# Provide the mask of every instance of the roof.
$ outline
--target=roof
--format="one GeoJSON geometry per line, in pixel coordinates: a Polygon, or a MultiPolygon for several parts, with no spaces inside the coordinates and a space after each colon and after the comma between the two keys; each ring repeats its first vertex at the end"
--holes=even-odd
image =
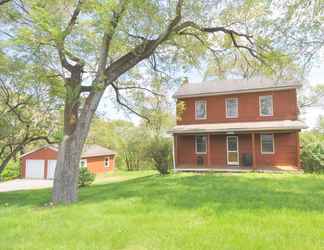
{"type": "MultiPolygon", "coordinates": [[[[114,155],[116,155],[116,152],[107,148],[103,147],[99,145],[93,144],[85,144],[83,150],[83,152],[81,156],[83,158],[99,156],[114,155]]],[[[26,153],[20,156],[20,158],[27,155],[37,151],[45,148],[49,148],[55,151],[58,151],[59,145],[55,144],[51,144],[53,145],[46,145],[42,147],[26,153]]]]}
{"type": "Polygon", "coordinates": [[[281,81],[273,80],[268,78],[260,77],[253,77],[255,78],[245,79],[219,80],[214,80],[197,83],[190,83],[184,84],[178,89],[174,95],[175,98],[188,97],[204,96],[213,95],[232,94],[237,93],[258,92],[272,90],[270,91],[276,90],[293,89],[301,87],[303,83],[296,81],[281,81]]]}
{"type": "Polygon", "coordinates": [[[96,144],[85,144],[83,150],[82,157],[91,157],[96,156],[111,155],[115,155],[116,153],[114,151],[96,144]]]}
{"type": "Polygon", "coordinates": [[[240,132],[263,131],[275,131],[294,130],[298,130],[307,128],[305,124],[301,121],[297,120],[291,121],[293,120],[283,120],[279,121],[268,121],[246,122],[219,123],[201,124],[178,125],[169,131],[169,133],[182,134],[198,133],[217,132],[221,133],[222,132],[240,132]]]}

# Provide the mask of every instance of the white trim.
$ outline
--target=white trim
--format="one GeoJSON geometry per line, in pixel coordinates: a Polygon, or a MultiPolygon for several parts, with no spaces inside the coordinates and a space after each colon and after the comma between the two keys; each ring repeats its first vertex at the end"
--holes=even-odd
{"type": "Polygon", "coordinates": [[[229,135],[227,136],[226,137],[226,147],[227,163],[229,165],[239,165],[239,142],[238,136],[234,135],[229,135]],[[228,138],[230,137],[234,137],[236,138],[237,150],[235,151],[229,151],[228,148],[228,138]],[[237,159],[238,161],[236,162],[230,162],[229,160],[228,153],[237,153],[237,159]]]}
{"type": "Polygon", "coordinates": [[[263,133],[265,134],[260,134],[260,140],[261,154],[275,154],[275,141],[274,134],[269,134],[263,133]],[[265,152],[263,151],[262,142],[262,136],[263,136],[266,135],[271,135],[272,137],[272,152],[265,152]]]}
{"type": "Polygon", "coordinates": [[[195,120],[203,120],[207,119],[207,101],[205,100],[198,100],[196,101],[195,102],[195,120]],[[203,103],[205,107],[205,116],[200,118],[198,117],[197,116],[197,104],[201,104],[199,103],[203,103]]]}
{"type": "Polygon", "coordinates": [[[300,85],[296,86],[278,87],[270,88],[256,89],[242,90],[228,91],[207,93],[190,94],[186,95],[173,95],[173,98],[178,99],[186,98],[199,97],[215,96],[222,95],[238,94],[245,93],[253,93],[260,92],[277,91],[294,89],[299,89],[302,87],[300,85]]]}
{"type": "Polygon", "coordinates": [[[207,150],[208,143],[208,139],[207,135],[196,135],[195,138],[195,153],[198,155],[202,155],[207,154],[208,148],[207,150]],[[197,152],[197,138],[198,136],[205,137],[206,139],[206,148],[205,152],[197,152]]]}
{"type": "Polygon", "coordinates": [[[87,168],[87,159],[80,159],[80,163],[79,164],[80,166],[79,167],[81,168],[81,162],[84,162],[85,163],[84,166],[85,167],[87,168]]]}
{"type": "Polygon", "coordinates": [[[229,98],[225,98],[225,112],[226,118],[238,118],[239,116],[239,101],[237,97],[233,97],[229,98]],[[235,100],[236,102],[236,115],[234,116],[229,116],[228,113],[227,101],[232,101],[230,100],[235,100]]]}
{"type": "Polygon", "coordinates": [[[259,96],[259,115],[263,117],[272,116],[273,116],[273,96],[271,95],[262,95],[264,96],[259,96]],[[262,98],[266,98],[267,97],[271,97],[271,114],[262,114],[261,101],[262,98]]]}

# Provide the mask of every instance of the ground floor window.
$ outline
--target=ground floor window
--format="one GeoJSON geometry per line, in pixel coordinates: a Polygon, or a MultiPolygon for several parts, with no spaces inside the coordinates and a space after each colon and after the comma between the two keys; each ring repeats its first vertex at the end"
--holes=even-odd
{"type": "Polygon", "coordinates": [[[261,153],[264,154],[273,154],[274,152],[274,135],[272,134],[262,134],[260,135],[261,145],[261,153]]]}
{"type": "Polygon", "coordinates": [[[206,154],[207,152],[207,136],[203,135],[199,135],[201,136],[196,136],[195,139],[195,143],[196,153],[199,154],[206,154]]]}
{"type": "Polygon", "coordinates": [[[104,167],[109,168],[109,159],[107,156],[104,161],[104,167]]]}
{"type": "Polygon", "coordinates": [[[85,159],[81,159],[80,162],[80,168],[83,167],[87,167],[87,160],[85,159]]]}

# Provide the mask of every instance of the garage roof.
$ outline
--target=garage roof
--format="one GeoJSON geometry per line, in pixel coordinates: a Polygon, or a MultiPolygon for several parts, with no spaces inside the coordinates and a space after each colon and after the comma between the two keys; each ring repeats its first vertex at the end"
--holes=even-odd
{"type": "Polygon", "coordinates": [[[279,121],[269,121],[247,122],[243,122],[221,123],[199,124],[182,125],[178,125],[169,131],[169,133],[176,134],[204,133],[213,132],[240,132],[263,131],[275,131],[294,130],[298,130],[307,128],[305,124],[301,121],[297,120],[291,121],[293,120],[283,120],[279,121]]]}
{"type": "Polygon", "coordinates": [[[283,80],[279,81],[263,77],[253,77],[255,78],[243,79],[217,80],[213,80],[196,83],[185,83],[178,89],[174,95],[175,98],[193,97],[213,95],[231,94],[251,92],[270,91],[280,90],[287,89],[293,89],[301,87],[303,83],[296,81],[285,81],[283,80]]]}
{"type": "MultiPolygon", "coordinates": [[[[116,155],[116,152],[107,148],[103,147],[99,145],[93,144],[85,144],[83,150],[83,152],[81,156],[83,158],[99,156],[112,155],[116,155]]],[[[42,147],[24,154],[20,156],[20,158],[27,155],[37,151],[45,148],[49,148],[55,151],[58,151],[58,147],[60,147],[56,144],[51,144],[53,145],[46,145],[42,147]]]]}

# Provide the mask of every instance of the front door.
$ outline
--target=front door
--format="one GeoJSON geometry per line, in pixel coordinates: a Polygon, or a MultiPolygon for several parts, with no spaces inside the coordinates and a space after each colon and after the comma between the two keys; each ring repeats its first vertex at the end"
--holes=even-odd
{"type": "Polygon", "coordinates": [[[238,136],[227,136],[227,164],[230,165],[239,165],[239,158],[238,141],[238,136]]]}

